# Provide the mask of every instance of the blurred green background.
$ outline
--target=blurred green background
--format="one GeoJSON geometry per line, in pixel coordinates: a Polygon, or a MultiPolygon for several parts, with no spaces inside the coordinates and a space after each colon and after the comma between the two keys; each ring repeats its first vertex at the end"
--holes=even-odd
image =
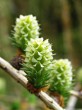
{"type": "MultiPolygon", "coordinates": [[[[72,63],[74,70],[75,71],[80,68],[82,67],[82,22],[82,0],[0,0],[0,57],[2,57],[8,61],[10,61],[16,54],[16,50],[12,45],[10,39],[11,35],[12,37],[13,26],[14,28],[16,18],[21,14],[21,15],[25,15],[32,14],[37,17],[38,20],[41,28],[41,36],[45,38],[43,39],[47,39],[47,37],[52,45],[53,49],[56,54],[56,55],[53,57],[57,59],[64,58],[68,58],[72,63]]],[[[46,109],[44,105],[42,109],[42,102],[38,101],[38,100],[35,96],[31,95],[22,87],[14,81],[11,77],[6,74],[1,70],[0,71],[0,110],[47,110],[47,107],[46,109]]]]}

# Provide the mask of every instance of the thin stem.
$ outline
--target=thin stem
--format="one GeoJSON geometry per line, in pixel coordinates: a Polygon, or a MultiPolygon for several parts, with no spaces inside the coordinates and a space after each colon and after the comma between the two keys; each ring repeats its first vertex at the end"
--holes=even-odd
{"type": "MultiPolygon", "coordinates": [[[[78,94],[79,89],[80,91],[81,86],[79,84],[75,84],[77,85],[75,86],[73,91],[72,89],[70,92],[71,95],[68,101],[67,105],[66,110],[75,110],[75,106],[79,96],[80,99],[80,94],[78,94]]],[[[82,96],[81,95],[81,97],[82,97],[82,96]]]]}
{"type": "Polygon", "coordinates": [[[78,91],[71,90],[70,93],[72,95],[81,99],[82,99],[82,92],[78,92],[78,91]]]}

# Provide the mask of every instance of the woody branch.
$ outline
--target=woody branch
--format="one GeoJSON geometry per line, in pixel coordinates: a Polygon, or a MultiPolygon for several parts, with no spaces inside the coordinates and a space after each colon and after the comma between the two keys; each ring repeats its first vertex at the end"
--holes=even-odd
{"type": "MultiPolygon", "coordinates": [[[[27,78],[22,74],[26,74],[23,72],[25,71],[17,70],[13,67],[6,61],[2,58],[0,56],[0,68],[1,68],[5,71],[14,79],[19,83],[25,88],[28,90],[27,86],[28,82],[27,78]]],[[[40,91],[40,92],[35,95],[40,98],[46,105],[48,108],[55,110],[65,110],[59,106],[53,99],[44,92],[42,91],[40,91]]]]}

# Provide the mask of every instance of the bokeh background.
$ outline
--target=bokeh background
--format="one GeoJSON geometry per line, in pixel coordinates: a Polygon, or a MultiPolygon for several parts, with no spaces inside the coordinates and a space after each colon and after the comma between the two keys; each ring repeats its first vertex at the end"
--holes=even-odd
{"type": "MultiPolygon", "coordinates": [[[[12,37],[13,26],[14,28],[16,18],[20,16],[18,15],[25,15],[32,14],[37,17],[39,23],[41,28],[41,36],[45,38],[43,39],[47,39],[47,37],[52,45],[55,54],[54,59],[67,58],[72,62],[74,75],[75,76],[77,77],[77,73],[80,69],[81,70],[80,73],[82,74],[82,30],[82,0],[0,0],[0,57],[2,57],[8,61],[10,62],[12,58],[16,55],[16,50],[12,45],[10,39],[11,35],[12,37]]],[[[43,104],[43,103],[39,101],[36,97],[32,95],[28,92],[22,87],[14,81],[11,77],[6,74],[1,70],[0,71],[0,110],[47,110],[47,109],[43,104]]],[[[80,103],[82,103],[80,100],[78,107],[79,108],[81,108],[80,103]]]]}

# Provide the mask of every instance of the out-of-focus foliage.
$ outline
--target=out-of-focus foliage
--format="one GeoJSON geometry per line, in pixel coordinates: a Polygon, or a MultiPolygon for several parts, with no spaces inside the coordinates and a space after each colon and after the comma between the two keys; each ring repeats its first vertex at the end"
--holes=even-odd
{"type": "Polygon", "coordinates": [[[5,93],[6,87],[6,83],[4,79],[2,78],[0,78],[0,94],[1,94],[5,93]]]}
{"type": "MultiPolygon", "coordinates": [[[[49,38],[51,43],[52,43],[53,49],[57,54],[53,57],[58,58],[69,58],[72,62],[73,66],[77,68],[80,66],[82,66],[82,60],[81,62],[82,56],[82,1],[80,0],[0,0],[0,56],[4,58],[9,61],[16,55],[15,50],[11,45],[10,43],[9,36],[12,36],[12,34],[11,30],[13,30],[13,26],[15,25],[15,20],[20,14],[25,15],[32,14],[37,17],[37,18],[40,22],[42,31],[42,36],[45,38],[49,38]]],[[[5,80],[6,84],[6,91],[5,89],[6,94],[5,95],[16,97],[17,98],[18,96],[20,101],[23,97],[22,94],[23,90],[24,91],[22,87],[20,86],[13,80],[1,70],[0,71],[0,78],[5,78],[2,80],[5,80]],[[20,92],[19,90],[20,88],[20,92]],[[21,99],[20,98],[21,96],[21,99]]],[[[6,98],[1,98],[1,99],[0,102],[4,102],[4,105],[5,106],[9,106],[11,101],[7,100],[9,99],[9,97],[7,97],[6,100],[1,100],[6,98]],[[6,105],[5,103],[6,101],[6,105]]],[[[3,105],[2,103],[0,103],[0,107],[2,107],[3,105]]],[[[13,103],[13,98],[10,98],[13,103]]],[[[36,100],[35,97],[34,100],[36,100]]],[[[38,110],[40,109],[41,110],[39,107],[38,110]]],[[[42,110],[44,109],[43,107],[42,110]]],[[[0,96],[1,97],[1,93],[0,96]]],[[[7,110],[7,107],[6,109],[7,110]]],[[[9,107],[8,109],[9,110],[9,107]]]]}
{"type": "Polygon", "coordinates": [[[82,68],[79,68],[78,72],[77,70],[76,78],[79,84],[80,83],[82,86],[82,68]]]}

